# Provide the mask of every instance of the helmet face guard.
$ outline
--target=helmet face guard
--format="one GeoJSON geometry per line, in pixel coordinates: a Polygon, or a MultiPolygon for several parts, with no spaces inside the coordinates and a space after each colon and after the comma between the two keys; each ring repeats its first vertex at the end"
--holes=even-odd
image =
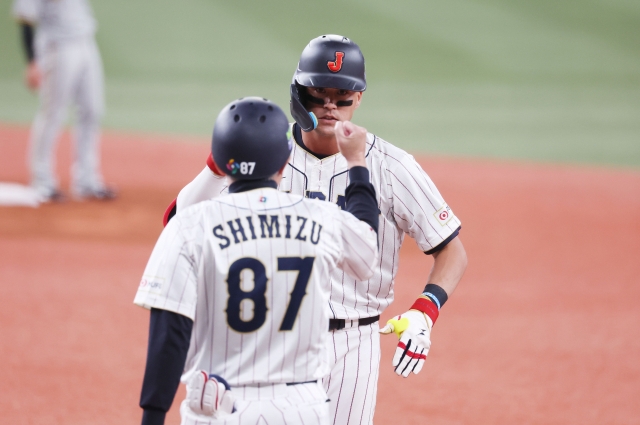
{"type": "MultiPolygon", "coordinates": [[[[337,35],[324,35],[314,39],[306,46],[301,55],[290,89],[290,107],[292,116],[304,131],[310,131],[316,128],[317,120],[314,114],[306,110],[305,101],[317,102],[305,92],[303,87],[320,87],[362,92],[366,90],[365,60],[358,45],[347,38],[337,35]]],[[[346,103],[338,106],[348,106],[346,103]]]]}
{"type": "Polygon", "coordinates": [[[275,174],[287,163],[291,150],[291,140],[288,120],[284,112],[274,103],[266,99],[255,97],[245,97],[232,102],[223,108],[216,120],[213,132],[211,150],[213,158],[218,168],[232,178],[240,180],[258,180],[268,178],[275,174]]]}

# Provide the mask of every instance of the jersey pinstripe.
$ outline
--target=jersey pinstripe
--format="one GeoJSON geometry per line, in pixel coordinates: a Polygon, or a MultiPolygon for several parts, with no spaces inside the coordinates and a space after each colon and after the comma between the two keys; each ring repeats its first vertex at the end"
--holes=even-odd
{"type": "MultiPolygon", "coordinates": [[[[398,269],[399,249],[406,233],[412,237],[423,251],[428,251],[439,245],[460,227],[460,222],[445,202],[433,182],[410,154],[369,133],[367,138],[368,150],[366,158],[371,181],[376,190],[380,212],[380,222],[378,234],[380,251],[380,259],[373,276],[366,281],[357,281],[338,271],[332,274],[330,306],[334,318],[353,319],[378,315],[393,301],[393,283],[398,269]]],[[[346,160],[340,153],[320,160],[295,143],[288,166],[285,171],[279,190],[325,200],[343,207],[345,189],[349,183],[346,160]]]]}
{"type": "Polygon", "coordinates": [[[194,326],[183,379],[187,379],[192,372],[201,369],[223,376],[232,386],[268,383],[302,382],[321,378],[327,373],[326,344],[328,313],[326,306],[329,295],[328,274],[338,268],[359,279],[370,276],[378,255],[375,232],[365,223],[329,203],[314,201],[268,188],[262,188],[223,196],[182,210],[170,221],[157,242],[148,263],[134,302],[142,307],[166,309],[193,318],[194,326]]]}

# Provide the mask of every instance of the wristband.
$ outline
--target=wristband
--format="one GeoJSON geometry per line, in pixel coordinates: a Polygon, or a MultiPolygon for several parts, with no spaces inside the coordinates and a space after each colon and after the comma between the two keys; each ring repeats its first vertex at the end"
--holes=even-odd
{"type": "Polygon", "coordinates": [[[427,315],[431,320],[434,325],[439,315],[439,312],[435,303],[428,299],[424,297],[419,297],[410,308],[411,309],[419,311],[427,315]]]}
{"type": "Polygon", "coordinates": [[[215,163],[213,159],[212,154],[210,153],[207,159],[206,164],[211,171],[216,175],[222,177],[226,176],[225,175],[218,167],[215,163]]]}
{"type": "Polygon", "coordinates": [[[446,291],[441,287],[435,284],[429,283],[424,287],[423,295],[429,298],[435,303],[439,311],[443,307],[448,298],[446,291]]]}

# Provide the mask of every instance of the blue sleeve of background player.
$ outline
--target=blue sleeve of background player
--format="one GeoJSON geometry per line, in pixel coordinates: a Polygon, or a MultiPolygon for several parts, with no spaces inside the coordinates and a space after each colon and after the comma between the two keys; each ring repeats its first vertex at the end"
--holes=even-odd
{"type": "Polygon", "coordinates": [[[147,359],[140,402],[140,406],[144,409],[142,425],[163,425],[166,413],[170,408],[176,393],[184,367],[189,346],[193,324],[191,318],[169,311],[152,308],[150,318],[150,326],[147,359]]]}

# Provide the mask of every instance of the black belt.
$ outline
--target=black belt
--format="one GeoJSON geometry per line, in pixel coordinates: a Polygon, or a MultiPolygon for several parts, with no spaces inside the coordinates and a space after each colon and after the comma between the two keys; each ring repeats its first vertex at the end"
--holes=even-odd
{"type": "Polygon", "coordinates": [[[362,326],[366,326],[379,321],[380,317],[379,315],[371,317],[351,320],[345,319],[329,319],[329,331],[340,330],[345,328],[348,321],[352,326],[350,327],[362,326]]]}
{"type": "Polygon", "coordinates": [[[290,386],[304,384],[315,383],[319,382],[316,380],[312,380],[314,381],[295,382],[286,383],[287,386],[290,386]]]}

